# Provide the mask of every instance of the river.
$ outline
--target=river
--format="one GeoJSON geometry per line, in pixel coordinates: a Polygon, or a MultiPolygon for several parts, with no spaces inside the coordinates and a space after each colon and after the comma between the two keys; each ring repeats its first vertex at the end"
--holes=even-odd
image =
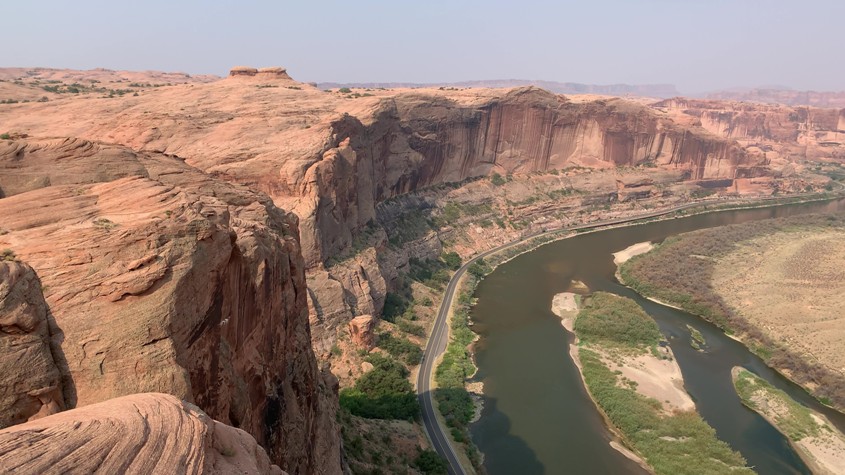
{"type": "Polygon", "coordinates": [[[822,406],[801,389],[768,368],[759,358],[714,326],[693,315],[649,301],[616,282],[612,253],[642,241],[658,242],[673,235],[694,230],[756,220],[815,212],[845,211],[845,200],[833,201],[711,213],[601,231],[550,243],[501,265],[478,285],[475,296],[479,299],[472,313],[473,329],[481,336],[476,346],[477,380],[484,381],[484,408],[480,420],[471,427],[472,438],[485,457],[485,466],[490,474],[608,474],[645,473],[643,469],[608,446],[611,436],[587,393],[567,350],[572,338],[550,309],[553,295],[570,290],[572,281],[583,281],[591,291],[602,290],[632,298],[655,319],[670,344],[683,373],[686,386],[703,418],[716,430],[719,438],[741,453],[759,474],[804,474],[810,472],[781,435],[758,415],[742,406],[733,389],[730,372],[733,366],[745,366],[802,402],[827,415],[839,428],[845,428],[845,416],[822,406]],[[691,349],[687,324],[701,331],[708,344],[706,353],[691,349]]]}

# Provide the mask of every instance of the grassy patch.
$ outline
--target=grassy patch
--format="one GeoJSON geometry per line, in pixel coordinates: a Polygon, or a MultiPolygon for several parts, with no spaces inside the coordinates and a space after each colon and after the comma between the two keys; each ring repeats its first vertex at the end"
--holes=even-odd
{"type": "Polygon", "coordinates": [[[742,368],[733,379],[735,390],[745,405],[775,421],[777,428],[793,441],[799,441],[805,437],[818,436],[821,426],[812,418],[810,409],[798,403],[782,391],[774,387],[769,382],[742,368]],[[766,407],[759,407],[758,401],[767,401],[766,407]],[[774,407],[780,409],[775,413],[770,409],[774,407]]]}
{"type": "Polygon", "coordinates": [[[687,328],[690,333],[690,346],[698,351],[703,351],[703,347],[706,345],[706,341],[700,331],[693,327],[687,324],[687,328]]]}
{"type": "Polygon", "coordinates": [[[392,356],[402,361],[406,364],[411,366],[419,364],[422,356],[422,351],[419,346],[413,343],[405,337],[395,337],[388,333],[382,333],[378,335],[378,341],[377,346],[385,350],[392,356]]]}
{"type": "Polygon", "coordinates": [[[605,346],[646,349],[655,346],[662,340],[662,336],[657,325],[652,318],[648,315],[632,300],[603,292],[597,292],[591,298],[587,300],[584,307],[579,313],[575,323],[575,332],[584,343],[593,343],[605,346]]]}

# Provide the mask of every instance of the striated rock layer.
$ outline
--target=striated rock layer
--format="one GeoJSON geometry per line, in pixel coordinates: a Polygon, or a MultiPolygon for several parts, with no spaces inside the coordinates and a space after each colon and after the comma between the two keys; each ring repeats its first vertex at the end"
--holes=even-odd
{"type": "MultiPolygon", "coordinates": [[[[55,322],[55,331],[49,331],[60,353],[61,393],[65,407],[82,407],[132,393],[161,391],[193,403],[217,420],[248,431],[269,453],[272,461],[292,473],[337,473],[341,463],[339,436],[334,416],[336,408],[335,381],[319,372],[310,344],[304,266],[298,241],[297,217],[278,208],[264,195],[214,179],[175,158],[156,153],[137,153],[120,146],[99,144],[77,139],[0,140],[0,221],[0,249],[10,248],[15,258],[29,264],[41,280],[48,313],[55,322]]],[[[50,388],[51,374],[49,370],[29,386],[50,388]]],[[[6,373],[2,386],[10,385],[16,375],[6,373]]],[[[32,285],[35,304],[41,290],[32,285]]],[[[18,417],[24,418],[35,409],[34,405],[18,417]]]]}
{"type": "Polygon", "coordinates": [[[213,474],[284,474],[279,467],[271,464],[266,452],[248,433],[213,420],[196,407],[170,395],[155,393],[147,393],[126,396],[60,413],[35,421],[0,430],[0,473],[50,473],[85,474],[96,473],[147,474],[158,473],[213,474]]]}

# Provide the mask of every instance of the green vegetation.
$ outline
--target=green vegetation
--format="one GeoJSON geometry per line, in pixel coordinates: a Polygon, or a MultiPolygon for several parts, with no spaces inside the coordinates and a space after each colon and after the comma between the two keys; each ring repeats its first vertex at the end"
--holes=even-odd
{"type": "Polygon", "coordinates": [[[655,321],[647,314],[633,300],[603,292],[597,292],[588,300],[576,319],[574,330],[583,343],[596,344],[603,346],[630,348],[648,348],[656,346],[663,338],[655,321]]]}
{"type": "Polygon", "coordinates": [[[419,346],[413,343],[405,337],[395,337],[388,333],[382,333],[378,335],[378,341],[377,346],[383,349],[395,358],[402,360],[405,364],[413,366],[419,364],[422,356],[422,351],[419,346]]]}
{"type": "Polygon", "coordinates": [[[625,283],[641,294],[678,306],[715,324],[729,334],[737,333],[742,334],[750,349],[772,366],[787,369],[798,383],[813,387],[814,396],[830,400],[839,407],[845,407],[845,377],[820,365],[810,363],[773,340],[726,304],[711,285],[716,260],[736,249],[737,244],[757,237],[779,232],[791,232],[812,229],[845,229],[845,214],[815,214],[785,218],[771,219],[696,231],[669,238],[649,253],[636,256],[621,266],[620,273],[625,283]]]}
{"type": "Polygon", "coordinates": [[[432,230],[430,222],[427,217],[427,212],[420,210],[414,210],[401,215],[395,222],[388,226],[389,244],[394,247],[398,247],[406,243],[414,241],[423,238],[432,230]]]}
{"type": "Polygon", "coordinates": [[[733,379],[735,389],[744,405],[766,416],[768,406],[776,406],[780,409],[774,414],[768,414],[769,418],[773,418],[775,427],[782,432],[793,441],[799,441],[805,437],[818,436],[822,427],[813,419],[811,410],[795,401],[784,392],[774,387],[765,380],[744,369],[740,369],[733,379]],[[768,401],[764,407],[760,407],[757,401],[768,401]]]}
{"type": "Polygon", "coordinates": [[[360,377],[352,388],[345,388],[340,391],[340,406],[354,415],[375,419],[395,419],[416,420],[419,416],[420,410],[419,405],[411,384],[408,380],[409,373],[406,367],[400,363],[387,357],[379,355],[371,355],[366,358],[375,368],[360,377]]]}
{"type": "Polygon", "coordinates": [[[451,277],[450,273],[447,269],[447,264],[439,260],[429,259],[422,260],[411,258],[409,261],[410,270],[409,275],[412,279],[421,283],[431,288],[438,290],[442,290],[449,281],[451,277]]]}
{"type": "Polygon", "coordinates": [[[345,94],[351,93],[352,92],[348,87],[344,87],[339,89],[338,88],[338,92],[345,94]]]}
{"type": "Polygon", "coordinates": [[[384,306],[382,312],[382,319],[383,319],[389,322],[394,322],[398,316],[402,315],[409,306],[409,302],[400,294],[392,292],[386,294],[384,306]]]}
{"type": "Polygon", "coordinates": [[[432,224],[437,227],[440,228],[456,224],[462,216],[474,217],[492,213],[493,211],[492,207],[489,203],[474,204],[451,202],[440,209],[438,215],[432,219],[432,224]]]}
{"type": "Polygon", "coordinates": [[[11,138],[10,134],[8,133],[2,133],[4,134],[0,134],[0,139],[6,140],[10,140],[11,138]]]}
{"type": "Polygon", "coordinates": [[[0,254],[0,261],[17,261],[16,256],[13,250],[9,249],[4,249],[0,254]]]}
{"type": "Polygon", "coordinates": [[[700,331],[693,327],[687,324],[687,328],[690,333],[690,343],[691,347],[698,351],[703,351],[703,347],[706,345],[706,341],[700,331]]]}
{"type": "Polygon", "coordinates": [[[492,267],[482,258],[480,258],[472,263],[467,270],[467,271],[475,280],[479,280],[492,271],[492,267]]]}
{"type": "Polygon", "coordinates": [[[421,450],[413,463],[414,466],[423,473],[429,475],[441,475],[447,473],[447,462],[435,452],[431,450],[421,450]]]}
{"type": "Polygon", "coordinates": [[[403,319],[396,319],[395,323],[399,328],[403,332],[416,336],[425,338],[426,334],[425,330],[422,325],[415,324],[410,321],[406,319],[402,318],[403,319]]]}
{"type": "Polygon", "coordinates": [[[106,230],[110,230],[118,226],[117,224],[105,218],[100,218],[93,221],[95,227],[106,230]]]}
{"type": "MultiPolygon", "coordinates": [[[[457,442],[470,441],[467,429],[475,411],[475,405],[470,395],[465,388],[465,380],[476,372],[468,347],[476,337],[469,327],[469,321],[472,302],[472,295],[480,278],[470,273],[462,288],[451,318],[451,340],[435,373],[435,378],[438,388],[433,392],[440,412],[451,429],[453,437],[457,442]]],[[[480,466],[480,457],[472,443],[467,443],[466,448],[468,457],[475,467],[480,466]]],[[[488,273],[492,269],[485,264],[484,267],[488,273]]]]}
{"type": "Polygon", "coordinates": [[[453,251],[451,252],[446,252],[441,255],[441,260],[445,263],[448,268],[452,270],[456,270],[460,268],[462,264],[462,260],[459,254],[453,251]]]}
{"type": "Polygon", "coordinates": [[[575,332],[580,340],[579,356],[585,381],[591,395],[610,421],[620,432],[626,443],[642,456],[658,474],[719,474],[740,469],[742,473],[754,473],[745,467],[745,460],[716,437],[715,431],[694,411],[666,414],[660,402],[637,393],[635,383],[620,378],[619,373],[611,370],[593,348],[653,350],[662,337],[656,323],[631,299],[597,291],[586,303],[575,320],[575,332]]]}
{"type": "Polygon", "coordinates": [[[491,183],[496,186],[501,186],[507,183],[507,180],[497,173],[493,173],[490,178],[491,183]]]}
{"type": "Polygon", "coordinates": [[[644,457],[657,474],[722,474],[727,472],[752,474],[752,470],[745,468],[745,459],[717,437],[715,432],[696,412],[684,412],[668,415],[662,413],[660,402],[643,396],[632,389],[620,386],[617,375],[606,366],[597,353],[582,347],[579,352],[585,380],[591,394],[610,421],[621,433],[625,441],[644,457]]]}

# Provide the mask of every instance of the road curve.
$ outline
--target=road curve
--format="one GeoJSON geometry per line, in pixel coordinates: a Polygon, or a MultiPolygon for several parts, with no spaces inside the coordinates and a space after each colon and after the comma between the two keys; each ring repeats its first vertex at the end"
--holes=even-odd
{"type": "MultiPolygon", "coordinates": [[[[480,259],[521,243],[545,233],[545,230],[524,236],[519,239],[480,253],[462,265],[453,275],[445,291],[442,302],[432,328],[431,334],[423,354],[423,359],[419,370],[417,382],[417,395],[422,411],[422,419],[424,428],[435,451],[448,461],[448,474],[453,475],[463,475],[467,473],[461,464],[456,452],[449,439],[446,428],[438,421],[431,384],[433,378],[435,361],[446,349],[449,339],[449,333],[446,321],[459,281],[473,263],[480,259]]],[[[551,230],[550,232],[573,231],[626,223],[665,215],[690,208],[723,203],[741,204],[743,202],[758,202],[770,200],[773,198],[758,198],[751,200],[735,200],[716,202],[694,202],[636,216],[594,222],[551,230]]]]}

